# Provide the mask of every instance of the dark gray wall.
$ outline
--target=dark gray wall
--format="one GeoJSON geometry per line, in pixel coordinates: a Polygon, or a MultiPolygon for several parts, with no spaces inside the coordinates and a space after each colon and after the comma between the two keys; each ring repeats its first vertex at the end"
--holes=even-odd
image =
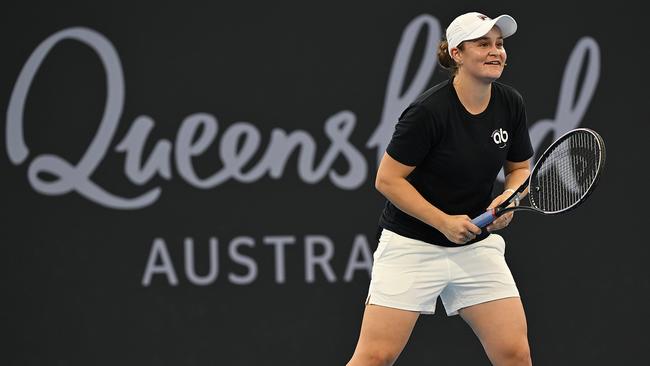
{"type": "MultiPolygon", "coordinates": [[[[502,80],[518,89],[526,99],[531,134],[538,153],[563,131],[580,126],[600,131],[608,146],[607,170],[597,190],[586,204],[562,218],[520,214],[503,235],[508,242],[507,258],[521,291],[527,313],[533,357],[538,365],[590,365],[639,364],[648,357],[648,242],[645,227],[648,119],[646,114],[648,49],[641,34],[646,15],[621,1],[600,5],[565,2],[401,2],[240,3],[26,2],[4,6],[1,17],[0,110],[5,111],[0,137],[1,200],[0,249],[0,330],[5,340],[0,363],[8,365],[343,365],[353,352],[359,329],[376,226],[383,200],[373,187],[377,157],[390,136],[396,116],[416,94],[447,77],[432,61],[431,49],[455,15],[475,9],[493,16],[508,12],[519,22],[519,32],[505,43],[510,58],[502,80]],[[301,140],[305,149],[290,150],[290,139],[301,140]]],[[[476,338],[460,318],[438,315],[421,318],[398,365],[471,365],[488,363],[476,338]]]]}

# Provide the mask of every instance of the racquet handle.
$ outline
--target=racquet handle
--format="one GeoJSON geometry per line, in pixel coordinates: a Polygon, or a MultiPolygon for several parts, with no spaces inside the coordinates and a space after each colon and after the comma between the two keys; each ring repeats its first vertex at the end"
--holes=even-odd
{"type": "Polygon", "coordinates": [[[482,228],[488,225],[494,221],[497,217],[495,208],[488,210],[484,213],[477,217],[472,220],[472,223],[480,228],[482,228]]]}

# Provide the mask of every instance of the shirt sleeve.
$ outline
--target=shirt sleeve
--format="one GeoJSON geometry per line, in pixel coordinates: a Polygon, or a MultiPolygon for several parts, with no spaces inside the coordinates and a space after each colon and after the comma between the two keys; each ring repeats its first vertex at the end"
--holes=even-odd
{"type": "Polygon", "coordinates": [[[412,105],[405,110],[400,117],[390,142],[386,150],[389,155],[396,160],[401,163],[408,166],[417,166],[425,157],[429,152],[434,143],[434,126],[431,114],[426,108],[416,105],[412,105]]]}
{"type": "Polygon", "coordinates": [[[513,130],[512,143],[509,149],[506,159],[513,162],[521,162],[530,159],[534,153],[530,139],[527,122],[527,117],[523,100],[523,98],[517,93],[517,102],[514,115],[513,113],[514,126],[513,130]]]}

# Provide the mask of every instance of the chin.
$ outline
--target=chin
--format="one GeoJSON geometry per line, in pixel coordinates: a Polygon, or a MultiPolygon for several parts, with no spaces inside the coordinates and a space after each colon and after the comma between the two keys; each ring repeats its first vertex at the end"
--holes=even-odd
{"type": "Polygon", "coordinates": [[[491,83],[499,79],[500,78],[500,74],[497,76],[486,76],[482,78],[481,78],[483,82],[487,84],[487,83],[491,83]]]}
{"type": "Polygon", "coordinates": [[[492,72],[487,74],[483,76],[483,79],[488,82],[492,82],[497,80],[501,77],[502,73],[502,71],[498,71],[500,72],[492,72]]]}

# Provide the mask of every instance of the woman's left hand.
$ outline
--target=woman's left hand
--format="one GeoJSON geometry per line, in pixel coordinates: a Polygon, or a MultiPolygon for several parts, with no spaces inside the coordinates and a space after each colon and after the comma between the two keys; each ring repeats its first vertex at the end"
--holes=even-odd
{"type": "MultiPolygon", "coordinates": [[[[508,226],[511,221],[512,221],[513,217],[513,211],[511,211],[506,213],[499,217],[490,224],[485,228],[490,232],[500,230],[508,226]]],[[[510,192],[505,192],[495,198],[492,202],[488,208],[488,210],[492,209],[498,206],[500,203],[504,201],[510,196],[510,192]]],[[[514,205],[513,202],[509,207],[514,205]]]]}

